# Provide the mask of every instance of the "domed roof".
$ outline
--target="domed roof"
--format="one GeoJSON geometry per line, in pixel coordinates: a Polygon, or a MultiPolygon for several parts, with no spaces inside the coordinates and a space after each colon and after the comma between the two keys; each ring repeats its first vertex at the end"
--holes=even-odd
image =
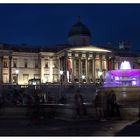
{"type": "Polygon", "coordinates": [[[78,17],[78,19],[77,23],[73,25],[68,35],[69,37],[75,35],[82,35],[91,36],[91,34],[88,28],[80,21],[80,17],[78,17]]]}

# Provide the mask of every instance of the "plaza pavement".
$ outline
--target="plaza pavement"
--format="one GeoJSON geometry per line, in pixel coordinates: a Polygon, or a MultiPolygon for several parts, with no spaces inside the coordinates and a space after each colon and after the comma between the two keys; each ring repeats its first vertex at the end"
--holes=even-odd
{"type": "Polygon", "coordinates": [[[0,136],[132,136],[139,136],[140,134],[140,123],[136,120],[117,120],[99,121],[83,119],[78,119],[66,121],[58,119],[47,119],[43,121],[42,121],[40,125],[33,125],[28,119],[24,118],[6,118],[0,117],[0,136]]]}

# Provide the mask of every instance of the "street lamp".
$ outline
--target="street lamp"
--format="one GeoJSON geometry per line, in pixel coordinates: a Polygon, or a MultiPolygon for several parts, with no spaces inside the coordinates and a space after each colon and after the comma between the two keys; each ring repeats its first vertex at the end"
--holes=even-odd
{"type": "Polygon", "coordinates": [[[83,83],[85,79],[85,75],[82,75],[82,81],[83,83]]]}
{"type": "Polygon", "coordinates": [[[17,68],[15,72],[17,77],[16,83],[18,84],[18,78],[19,70],[17,68]]]}
{"type": "Polygon", "coordinates": [[[103,72],[102,71],[98,71],[98,75],[100,82],[101,85],[103,81],[103,76],[102,78],[103,72]]]}
{"type": "Polygon", "coordinates": [[[103,72],[102,71],[98,71],[98,77],[100,78],[102,76],[103,72]]]}
{"type": "Polygon", "coordinates": [[[62,80],[63,72],[64,71],[60,70],[60,80],[62,86],[62,80]]]}
{"type": "Polygon", "coordinates": [[[61,71],[60,69],[60,75],[64,74],[63,73],[62,69],[61,71]]]}
{"type": "Polygon", "coordinates": [[[61,97],[62,92],[61,94],[62,91],[62,85],[63,81],[62,83],[63,78],[62,77],[64,72],[61,70],[60,71],[60,86],[61,84],[60,89],[60,99],[61,97]]]}

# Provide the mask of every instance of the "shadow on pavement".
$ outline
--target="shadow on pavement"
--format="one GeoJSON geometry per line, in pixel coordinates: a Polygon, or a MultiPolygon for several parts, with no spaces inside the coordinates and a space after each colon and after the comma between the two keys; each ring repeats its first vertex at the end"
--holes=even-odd
{"type": "Polygon", "coordinates": [[[139,120],[135,122],[130,125],[128,125],[117,133],[116,134],[115,136],[140,136],[140,120],[139,120]]]}

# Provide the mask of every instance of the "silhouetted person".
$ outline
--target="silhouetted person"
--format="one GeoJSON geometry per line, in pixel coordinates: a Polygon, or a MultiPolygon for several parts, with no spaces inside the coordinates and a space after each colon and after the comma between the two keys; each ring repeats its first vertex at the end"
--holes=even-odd
{"type": "Polygon", "coordinates": [[[4,103],[4,99],[2,94],[0,94],[0,115],[1,115],[4,103]]]}
{"type": "Polygon", "coordinates": [[[79,90],[77,90],[74,96],[75,103],[76,111],[76,112],[78,116],[85,115],[86,115],[86,109],[83,103],[83,99],[82,95],[81,95],[79,90]]]}
{"type": "Polygon", "coordinates": [[[110,109],[111,113],[111,117],[121,117],[120,113],[119,104],[118,104],[116,99],[116,95],[113,90],[111,91],[109,97],[110,95],[110,105],[111,109],[110,107],[111,111],[110,109]]]}
{"type": "Polygon", "coordinates": [[[93,102],[94,106],[95,107],[98,120],[100,120],[104,119],[104,113],[103,108],[102,95],[98,92],[93,102]]]}
{"type": "Polygon", "coordinates": [[[107,111],[106,110],[107,117],[111,117],[112,113],[112,96],[111,92],[106,92],[105,95],[106,105],[106,109],[107,111]]]}
{"type": "Polygon", "coordinates": [[[59,103],[65,104],[66,102],[66,98],[67,97],[63,96],[59,99],[59,103]]]}
{"type": "Polygon", "coordinates": [[[31,96],[27,94],[25,94],[24,96],[25,100],[24,98],[25,102],[26,106],[27,106],[27,109],[26,112],[27,110],[26,115],[30,120],[32,116],[33,104],[33,100],[31,96]]]}
{"type": "Polygon", "coordinates": [[[140,96],[139,94],[138,106],[139,111],[138,115],[139,121],[140,119],[140,96]]]}
{"type": "Polygon", "coordinates": [[[37,93],[34,97],[35,102],[34,102],[32,110],[32,123],[36,125],[39,125],[40,123],[41,114],[40,107],[40,97],[37,93]]]}

